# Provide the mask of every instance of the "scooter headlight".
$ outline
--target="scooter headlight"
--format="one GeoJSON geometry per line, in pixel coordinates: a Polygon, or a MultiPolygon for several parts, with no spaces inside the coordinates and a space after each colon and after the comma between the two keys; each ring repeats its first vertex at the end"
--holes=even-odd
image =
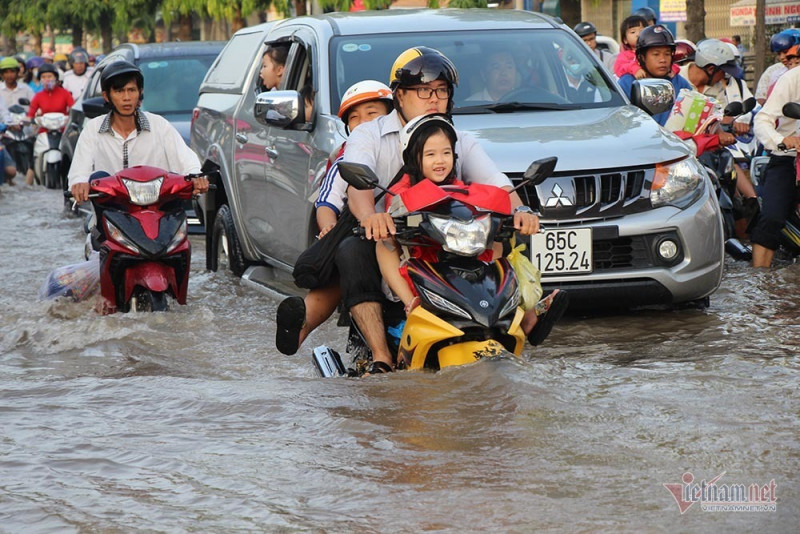
{"type": "Polygon", "coordinates": [[[119,244],[140,255],[141,255],[141,251],[121,230],[108,220],[106,218],[105,224],[108,237],[119,244]]]}
{"type": "Polygon", "coordinates": [[[181,224],[176,231],[171,240],[167,248],[166,252],[167,254],[171,252],[179,245],[184,241],[187,235],[188,229],[187,222],[185,218],[181,224]]]}
{"type": "Polygon", "coordinates": [[[429,220],[433,226],[444,238],[443,249],[449,252],[466,256],[475,256],[486,250],[491,227],[491,214],[486,214],[465,223],[454,219],[430,215],[429,220]]]}
{"type": "Polygon", "coordinates": [[[164,179],[162,176],[157,179],[145,182],[140,182],[123,178],[122,181],[128,192],[130,200],[133,204],[144,206],[151,205],[158,201],[161,187],[164,179]]]}
{"type": "Polygon", "coordinates": [[[660,164],[656,166],[650,193],[650,199],[654,208],[665,205],[673,205],[680,208],[685,208],[702,194],[705,182],[706,172],[695,158],[691,157],[675,163],[666,165],[660,164]]]}

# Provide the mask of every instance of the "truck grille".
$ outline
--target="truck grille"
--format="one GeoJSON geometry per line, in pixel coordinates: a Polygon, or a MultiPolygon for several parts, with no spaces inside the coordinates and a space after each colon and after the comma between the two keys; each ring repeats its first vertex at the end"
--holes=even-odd
{"type": "MultiPolygon", "coordinates": [[[[544,220],[562,222],[611,218],[650,210],[649,191],[652,180],[653,169],[632,169],[630,170],[605,173],[601,172],[577,175],[554,175],[538,186],[526,185],[518,191],[524,202],[540,212],[544,220]]],[[[520,183],[523,176],[511,174],[512,183],[520,183]]]]}

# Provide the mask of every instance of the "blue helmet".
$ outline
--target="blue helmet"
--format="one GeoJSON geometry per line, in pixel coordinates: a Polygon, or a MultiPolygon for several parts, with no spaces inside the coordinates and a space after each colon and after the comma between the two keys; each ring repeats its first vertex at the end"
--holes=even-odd
{"type": "Polygon", "coordinates": [[[782,31],[774,35],[773,36],[770,41],[770,49],[772,53],[777,53],[785,51],[796,45],[800,44],[800,30],[791,28],[782,31]]]}

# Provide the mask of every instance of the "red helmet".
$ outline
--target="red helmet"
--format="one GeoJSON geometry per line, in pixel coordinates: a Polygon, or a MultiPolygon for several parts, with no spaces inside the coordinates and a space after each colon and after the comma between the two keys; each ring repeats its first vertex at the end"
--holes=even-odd
{"type": "Polygon", "coordinates": [[[673,54],[673,62],[679,65],[693,61],[694,59],[697,48],[691,41],[680,39],[675,41],[676,48],[673,54]]]}

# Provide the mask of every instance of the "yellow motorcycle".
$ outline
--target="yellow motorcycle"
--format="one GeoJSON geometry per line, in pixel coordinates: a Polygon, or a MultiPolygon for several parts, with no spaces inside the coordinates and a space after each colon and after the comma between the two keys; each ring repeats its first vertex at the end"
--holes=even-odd
{"type": "MultiPolygon", "coordinates": [[[[520,293],[516,274],[506,258],[487,262],[478,258],[496,242],[508,239],[513,233],[513,216],[473,206],[466,188],[457,186],[436,186],[441,196],[425,205],[424,209],[407,210],[405,206],[390,210],[396,226],[395,239],[399,245],[407,247],[432,247],[439,251],[435,262],[413,256],[406,264],[408,276],[421,302],[406,318],[401,306],[385,306],[384,321],[387,326],[387,340],[396,357],[397,369],[438,369],[471,363],[486,357],[521,354],[525,339],[521,324],[524,312],[520,307],[520,293]]],[[[314,348],[312,359],[320,376],[360,376],[371,362],[371,353],[354,321],[348,321],[351,330],[346,351],[353,357],[353,366],[346,369],[338,352],[326,346],[314,348]]],[[[364,165],[339,162],[339,174],[349,185],[359,190],[384,189],[372,171],[364,165]]],[[[553,172],[558,158],[547,158],[531,163],[518,188],[531,182],[538,185],[553,172]]],[[[361,234],[364,228],[358,227],[354,231],[361,234]]]]}

